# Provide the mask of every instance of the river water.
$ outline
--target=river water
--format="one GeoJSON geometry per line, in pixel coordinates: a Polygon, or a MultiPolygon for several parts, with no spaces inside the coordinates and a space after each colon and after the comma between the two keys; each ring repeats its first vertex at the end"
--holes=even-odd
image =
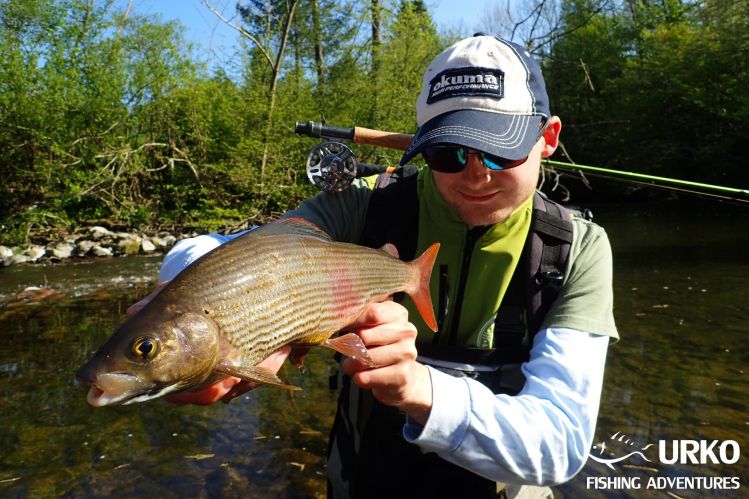
{"type": "MultiPolygon", "coordinates": [[[[42,303],[0,308],[0,491],[0,497],[134,497],[325,497],[325,445],[334,410],[335,396],[328,388],[328,377],[334,369],[328,350],[312,350],[303,371],[288,367],[280,375],[305,389],[295,393],[263,387],[230,403],[206,407],[176,407],[161,401],[95,410],[85,403],[86,388],[73,385],[73,374],[123,318],[128,305],[145,294],[155,278],[160,258],[135,257],[53,265],[0,268],[0,303],[28,286],[48,285],[59,292],[42,303]]],[[[610,348],[593,456],[611,461],[638,450],[641,454],[608,465],[591,460],[574,480],[556,489],[557,497],[749,497],[749,357],[746,316],[749,299],[749,210],[715,203],[673,202],[645,206],[595,207],[595,221],[606,228],[612,243],[615,265],[615,315],[622,340],[610,348]],[[734,444],[741,449],[739,462],[696,464],[673,452],[671,445],[689,440],[718,441],[712,449],[717,457],[722,444],[730,461],[734,444]],[[706,477],[726,477],[723,485],[740,489],[698,490],[706,477]],[[667,462],[679,457],[674,464],[659,462],[659,441],[667,443],[667,462]]]]}

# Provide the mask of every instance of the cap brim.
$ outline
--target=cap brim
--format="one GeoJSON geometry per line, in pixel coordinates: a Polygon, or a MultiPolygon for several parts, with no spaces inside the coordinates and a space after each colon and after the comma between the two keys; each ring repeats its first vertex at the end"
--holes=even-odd
{"type": "Polygon", "coordinates": [[[460,110],[438,115],[420,127],[402,158],[399,164],[404,165],[430,145],[456,144],[512,160],[517,160],[527,157],[538,139],[543,116],[539,115],[512,115],[473,110],[460,110]]]}

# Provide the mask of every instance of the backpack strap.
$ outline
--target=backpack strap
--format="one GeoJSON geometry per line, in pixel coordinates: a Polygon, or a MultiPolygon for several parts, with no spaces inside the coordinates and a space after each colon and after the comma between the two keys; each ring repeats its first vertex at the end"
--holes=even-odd
{"type": "Polygon", "coordinates": [[[537,192],[534,198],[534,209],[533,230],[527,242],[530,246],[528,254],[528,271],[526,283],[527,309],[527,324],[532,336],[537,332],[562,287],[564,281],[573,235],[572,216],[568,210],[537,192]]]}
{"type": "Polygon", "coordinates": [[[415,256],[418,235],[419,201],[417,194],[418,167],[401,167],[390,173],[384,173],[378,177],[370,199],[363,235],[360,244],[370,247],[377,248],[388,242],[393,244],[397,247],[400,258],[405,261],[411,261],[415,256]],[[392,222],[398,220],[397,224],[392,222]]]}

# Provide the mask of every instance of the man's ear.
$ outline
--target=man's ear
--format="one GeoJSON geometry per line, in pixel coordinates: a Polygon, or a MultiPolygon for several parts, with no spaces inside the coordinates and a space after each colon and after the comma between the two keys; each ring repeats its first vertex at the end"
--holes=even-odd
{"type": "Polygon", "coordinates": [[[559,144],[559,137],[562,125],[559,116],[553,116],[549,118],[542,136],[544,140],[544,145],[541,154],[541,158],[549,158],[555,151],[559,144]]]}

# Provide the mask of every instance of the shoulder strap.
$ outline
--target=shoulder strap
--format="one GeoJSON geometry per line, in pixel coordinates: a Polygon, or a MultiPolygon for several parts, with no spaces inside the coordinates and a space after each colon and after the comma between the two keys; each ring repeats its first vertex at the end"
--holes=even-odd
{"type": "Polygon", "coordinates": [[[415,256],[418,235],[419,203],[417,192],[418,167],[401,167],[390,173],[384,173],[378,177],[370,199],[362,238],[359,243],[369,247],[378,248],[387,243],[394,244],[398,250],[400,258],[407,261],[412,260],[415,256]]]}
{"type": "Polygon", "coordinates": [[[528,274],[526,283],[528,328],[532,335],[536,333],[560,290],[565,276],[573,234],[572,218],[570,212],[560,205],[537,192],[534,198],[534,218],[530,244],[528,274]]]}

